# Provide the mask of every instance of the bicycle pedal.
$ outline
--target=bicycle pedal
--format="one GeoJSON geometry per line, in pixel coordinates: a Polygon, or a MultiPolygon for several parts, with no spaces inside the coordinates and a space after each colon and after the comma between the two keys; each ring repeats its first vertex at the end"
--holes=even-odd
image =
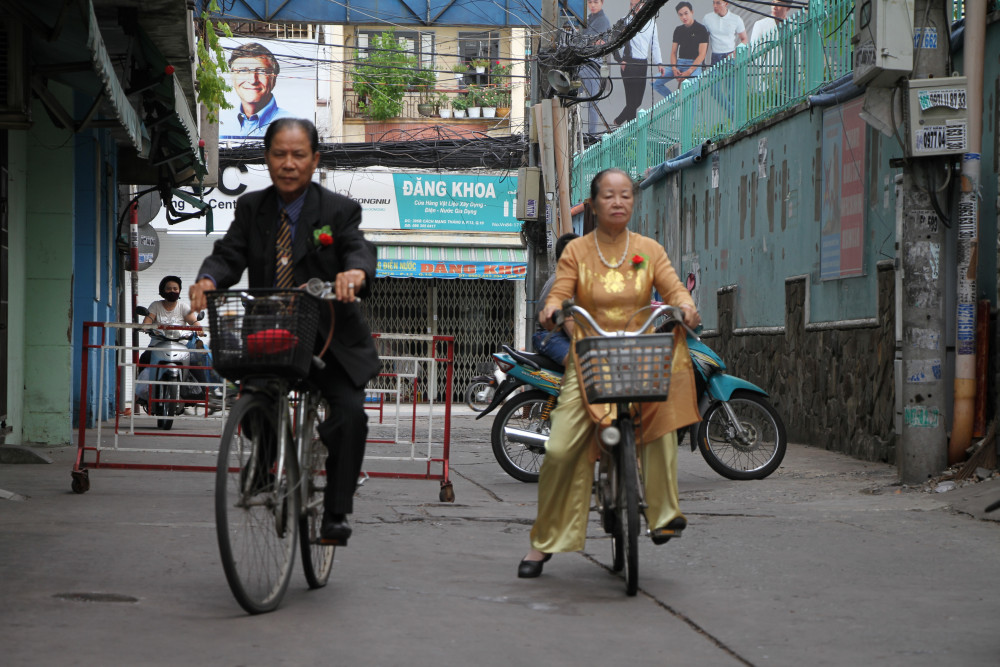
{"type": "Polygon", "coordinates": [[[322,546],[337,546],[346,547],[348,540],[346,539],[325,539],[321,537],[313,541],[313,543],[322,546]]]}

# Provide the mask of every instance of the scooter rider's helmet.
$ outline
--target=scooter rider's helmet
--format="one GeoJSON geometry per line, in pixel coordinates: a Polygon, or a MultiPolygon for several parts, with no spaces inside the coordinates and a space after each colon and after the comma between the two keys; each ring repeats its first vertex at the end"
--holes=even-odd
{"type": "Polygon", "coordinates": [[[165,288],[168,282],[175,282],[182,290],[183,286],[181,279],[176,276],[169,275],[162,278],[159,284],[159,294],[162,298],[166,298],[165,288]]]}

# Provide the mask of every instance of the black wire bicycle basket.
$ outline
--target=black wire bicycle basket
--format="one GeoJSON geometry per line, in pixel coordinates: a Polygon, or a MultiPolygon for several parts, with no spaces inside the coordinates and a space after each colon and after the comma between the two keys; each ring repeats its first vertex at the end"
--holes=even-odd
{"type": "Polygon", "coordinates": [[[576,353],[580,372],[588,402],[593,403],[611,403],[640,401],[653,402],[666,400],[669,392],[673,346],[673,334],[648,334],[639,336],[607,337],[595,336],[581,339],[576,342],[576,353]]]}
{"type": "Polygon", "coordinates": [[[214,291],[206,293],[209,311],[213,368],[227,379],[234,381],[263,376],[303,379],[308,375],[311,366],[319,320],[319,301],[304,291],[295,289],[248,289],[244,290],[214,291]]]}

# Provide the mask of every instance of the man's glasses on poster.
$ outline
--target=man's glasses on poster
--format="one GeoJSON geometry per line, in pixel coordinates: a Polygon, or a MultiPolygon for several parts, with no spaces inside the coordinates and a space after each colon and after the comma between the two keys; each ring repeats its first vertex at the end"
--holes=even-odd
{"type": "Polygon", "coordinates": [[[232,70],[234,74],[244,76],[256,75],[257,76],[268,76],[274,74],[274,70],[267,68],[237,68],[232,70]]]}

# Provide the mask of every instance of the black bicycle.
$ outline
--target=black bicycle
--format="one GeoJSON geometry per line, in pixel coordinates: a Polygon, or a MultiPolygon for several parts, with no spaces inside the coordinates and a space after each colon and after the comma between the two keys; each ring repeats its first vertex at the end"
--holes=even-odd
{"type": "Polygon", "coordinates": [[[207,292],[215,370],[228,379],[240,382],[241,394],[231,410],[223,432],[216,470],[215,504],[218,545],[227,581],[238,603],[251,614],[269,612],[279,606],[291,578],[296,546],[299,550],[309,588],[325,587],[333,567],[335,547],[318,543],[322,519],[327,451],[316,430],[330,408],[306,379],[313,364],[322,366],[321,353],[313,355],[322,299],[332,299],[330,283],[311,281],[307,291],[296,289],[260,289],[207,292]]]}
{"type": "Polygon", "coordinates": [[[601,453],[596,466],[594,491],[602,528],[612,537],[612,569],[616,572],[624,571],[627,595],[635,596],[638,588],[638,539],[640,528],[640,513],[647,508],[631,408],[633,403],[665,401],[668,397],[674,339],[672,333],[645,333],[659,316],[668,315],[683,326],[683,311],[671,306],[645,307],[633,315],[652,309],[649,319],[634,332],[622,331],[607,332],[600,328],[588,312],[570,301],[563,304],[562,316],[572,316],[578,325],[586,327],[596,335],[577,340],[575,348],[580,376],[589,403],[612,403],[616,405],[616,419],[600,432],[601,453]]]}

